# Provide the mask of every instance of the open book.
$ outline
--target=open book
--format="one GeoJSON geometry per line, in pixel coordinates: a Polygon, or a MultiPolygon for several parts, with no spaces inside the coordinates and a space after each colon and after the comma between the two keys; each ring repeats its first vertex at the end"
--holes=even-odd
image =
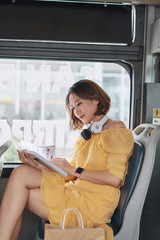
{"type": "Polygon", "coordinates": [[[18,144],[21,150],[27,149],[26,150],[26,151],[30,156],[33,161],[37,164],[41,164],[47,168],[53,171],[56,171],[60,173],[66,177],[67,175],[67,173],[49,161],[50,159],[55,157],[55,146],[42,146],[38,147],[34,145],[24,141],[22,141],[19,143],[18,144]]]}

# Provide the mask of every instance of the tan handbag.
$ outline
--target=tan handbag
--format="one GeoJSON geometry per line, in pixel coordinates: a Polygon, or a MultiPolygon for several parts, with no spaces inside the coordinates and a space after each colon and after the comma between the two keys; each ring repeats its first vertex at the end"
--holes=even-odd
{"type": "Polygon", "coordinates": [[[105,233],[104,228],[94,227],[85,227],[84,229],[84,225],[82,217],[80,212],[75,208],[70,208],[63,211],[60,224],[60,226],[52,224],[45,224],[45,235],[44,240],[105,240],[105,233]],[[65,227],[65,222],[66,216],[69,211],[73,211],[76,213],[79,223],[79,227],[65,227]]]}

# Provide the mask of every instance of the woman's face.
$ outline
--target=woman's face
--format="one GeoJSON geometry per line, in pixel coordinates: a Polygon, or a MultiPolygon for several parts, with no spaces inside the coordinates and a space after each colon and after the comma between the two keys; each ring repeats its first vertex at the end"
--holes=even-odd
{"type": "Polygon", "coordinates": [[[99,116],[94,116],[94,115],[97,110],[97,106],[99,102],[98,100],[91,100],[83,99],[77,95],[73,93],[74,94],[70,94],[69,99],[70,107],[76,117],[81,120],[84,124],[92,123],[100,120],[101,117],[99,116]]]}

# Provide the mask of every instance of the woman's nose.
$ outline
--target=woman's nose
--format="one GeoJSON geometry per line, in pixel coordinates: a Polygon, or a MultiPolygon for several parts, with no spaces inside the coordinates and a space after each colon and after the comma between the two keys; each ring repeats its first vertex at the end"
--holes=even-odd
{"type": "Polygon", "coordinates": [[[77,106],[75,109],[75,114],[78,115],[79,115],[80,111],[80,110],[77,106]]]}

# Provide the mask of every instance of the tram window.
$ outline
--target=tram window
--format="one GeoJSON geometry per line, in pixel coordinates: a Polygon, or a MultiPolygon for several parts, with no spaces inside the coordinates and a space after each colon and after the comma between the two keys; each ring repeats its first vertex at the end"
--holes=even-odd
{"type": "Polygon", "coordinates": [[[4,157],[4,161],[8,163],[18,162],[18,156],[16,151],[17,147],[17,140],[23,139],[23,140],[32,142],[37,145],[47,145],[56,144],[56,155],[65,157],[69,159],[73,153],[73,146],[79,133],[78,131],[71,131],[69,125],[69,116],[65,109],[65,98],[68,89],[74,82],[85,78],[90,79],[98,83],[110,96],[112,100],[109,116],[115,119],[120,119],[125,122],[126,126],[129,127],[130,98],[131,100],[130,92],[131,84],[130,77],[126,70],[117,63],[99,62],[53,61],[31,60],[22,60],[4,59],[0,61],[0,102],[1,106],[0,111],[0,145],[6,140],[13,139],[13,144],[5,154],[4,157]]]}

